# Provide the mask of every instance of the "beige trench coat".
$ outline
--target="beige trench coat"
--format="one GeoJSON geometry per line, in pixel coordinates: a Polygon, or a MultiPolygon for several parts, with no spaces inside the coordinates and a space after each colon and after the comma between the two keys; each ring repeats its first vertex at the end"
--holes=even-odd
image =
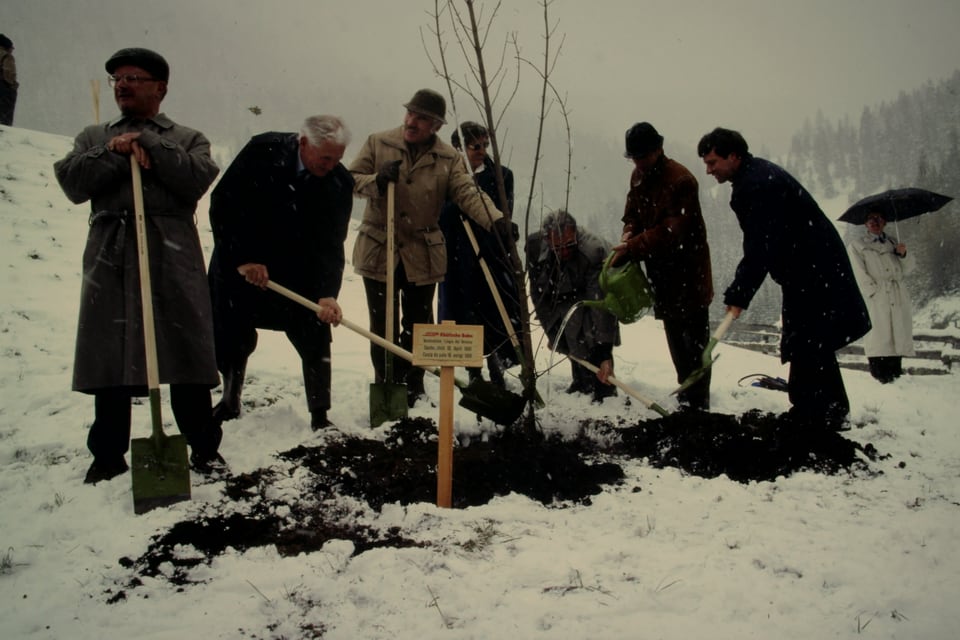
{"type": "Polygon", "coordinates": [[[866,357],[903,356],[914,356],[912,329],[912,309],[911,300],[903,277],[914,269],[914,259],[912,253],[908,251],[903,259],[894,253],[895,242],[888,237],[885,242],[877,242],[872,234],[865,232],[848,244],[848,252],[855,276],[868,309],[873,328],[864,337],[864,349],[866,357]]]}
{"type": "Polygon", "coordinates": [[[394,269],[401,260],[408,280],[417,285],[433,284],[442,281],[446,272],[447,260],[445,240],[438,223],[442,205],[447,201],[453,202],[468,216],[487,230],[491,229],[493,221],[502,217],[492,200],[477,187],[465,168],[463,159],[455,149],[435,136],[433,144],[414,163],[403,140],[402,127],[370,135],[349,168],[355,179],[355,194],[368,200],[351,259],[356,273],[382,282],[386,280],[386,197],[380,194],[375,181],[378,170],[385,162],[401,160],[399,180],[396,189],[395,218],[395,254],[392,262],[394,269]]]}

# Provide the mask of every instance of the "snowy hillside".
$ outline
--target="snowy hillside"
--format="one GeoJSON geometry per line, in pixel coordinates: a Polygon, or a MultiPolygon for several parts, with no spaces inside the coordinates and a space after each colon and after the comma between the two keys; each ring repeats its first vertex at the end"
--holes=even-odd
{"type": "MultiPolygon", "coordinates": [[[[957,374],[907,378],[882,387],[864,372],[843,371],[852,405],[852,429],[842,436],[879,452],[875,459],[861,458],[866,470],[828,474],[803,471],[773,481],[736,482],[723,475],[709,478],[627,457],[616,460],[625,476],[586,501],[545,504],[515,492],[482,505],[444,511],[427,502],[373,508],[352,496],[337,496],[321,504],[323,510],[384,537],[401,537],[417,544],[358,548],[353,540],[330,540],[318,551],[291,556],[270,545],[241,550],[229,546],[209,562],[198,562],[183,576],[166,563],[150,576],[135,573],[129,560],[145,554],[153,538],[178,525],[249,507],[227,494],[225,482],[193,477],[192,501],[134,516],[129,474],[90,487],[81,483],[91,457],[84,446],[93,400],[70,390],[80,273],[89,210],[66,201],[53,176],[52,164],[70,149],[70,138],[0,126],[0,226],[5,264],[0,309],[0,609],[4,638],[330,638],[503,638],[873,638],[938,639],[955,637],[960,596],[960,433],[956,426],[957,374]]],[[[339,435],[384,441],[390,427],[368,428],[367,401],[372,374],[366,341],[343,328],[334,329],[332,418],[339,431],[317,435],[310,428],[296,354],[282,335],[265,332],[251,361],[242,418],[226,424],[222,452],[235,476],[276,477],[262,500],[288,505],[314,497],[304,494],[304,469],[278,459],[277,452],[335,442],[339,435]]],[[[770,357],[721,344],[713,382],[713,413],[738,416],[752,409],[777,413],[787,409],[785,394],[737,384],[748,373],[786,375],[786,368],[770,357]]],[[[597,406],[565,393],[570,370],[565,362],[539,381],[547,406],[539,416],[547,433],[573,438],[586,418],[619,426],[658,417],[621,394],[597,406]]],[[[676,408],[669,393],[676,385],[661,327],[653,318],[623,327],[623,345],[615,350],[618,378],[669,408],[676,408]]],[[[349,272],[340,298],[347,318],[366,325],[362,282],[349,272]]],[[[457,406],[456,433],[480,441],[497,430],[457,406]]],[[[149,433],[148,411],[134,406],[134,438],[149,433]]],[[[212,243],[204,200],[197,218],[206,252],[212,243]]],[[[923,316],[930,323],[958,305],[942,300],[923,316]]],[[[436,409],[422,401],[410,416],[436,419],[436,409]]],[[[174,551],[183,560],[199,554],[186,543],[174,551]]],[[[436,401],[438,381],[427,375],[427,394],[436,401]]],[[[167,428],[175,432],[168,403],[163,406],[167,428]]],[[[551,355],[539,352],[538,369],[546,369],[551,355]]],[[[282,520],[291,507],[269,507],[282,520]]]]}

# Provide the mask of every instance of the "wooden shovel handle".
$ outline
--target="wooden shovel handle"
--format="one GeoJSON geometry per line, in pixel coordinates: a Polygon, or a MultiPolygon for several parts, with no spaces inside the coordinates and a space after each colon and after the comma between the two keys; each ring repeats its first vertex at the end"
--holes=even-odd
{"type": "MultiPolygon", "coordinates": [[[[611,375],[607,379],[613,384],[642,403],[646,407],[658,413],[664,417],[668,415],[667,411],[657,403],[611,375]]],[[[596,374],[600,369],[591,363],[571,355],[567,355],[570,359],[596,374]]]]}

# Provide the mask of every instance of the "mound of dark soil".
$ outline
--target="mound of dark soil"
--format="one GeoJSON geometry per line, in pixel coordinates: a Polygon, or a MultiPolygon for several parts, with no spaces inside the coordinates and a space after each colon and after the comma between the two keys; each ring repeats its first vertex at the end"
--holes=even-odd
{"type": "MultiPolygon", "coordinates": [[[[640,459],[654,467],[676,467],[687,473],[704,477],[724,475],[737,482],[772,481],[802,469],[823,473],[869,471],[866,459],[876,459],[876,451],[816,425],[799,424],[786,416],[749,412],[740,417],[700,412],[685,412],[631,425],[584,421],[577,439],[528,437],[508,431],[458,443],[454,452],[454,507],[484,505],[496,496],[517,492],[548,505],[575,502],[585,504],[605,486],[621,482],[625,475],[617,460],[640,459]]],[[[324,446],[300,446],[279,454],[280,464],[272,468],[225,478],[225,503],[213,509],[217,513],[178,523],[154,539],[141,558],[120,560],[138,576],[163,576],[178,584],[190,583],[189,569],[214,557],[229,547],[239,550],[274,544],[281,554],[290,555],[317,550],[332,539],[352,540],[355,554],[380,546],[403,547],[420,544],[394,530],[382,531],[356,524],[356,516],[337,504],[337,496],[351,496],[378,510],[386,503],[436,502],[436,424],[423,418],[398,420],[384,440],[345,437],[327,442],[324,446]],[[289,479],[297,469],[309,469],[307,484],[293,500],[268,496],[288,496],[290,491],[269,491],[271,486],[289,479]],[[183,554],[183,547],[196,549],[197,555],[183,554]]],[[[114,602],[127,596],[122,590],[111,597],[114,602]]],[[[137,576],[126,587],[139,585],[137,576]]]]}

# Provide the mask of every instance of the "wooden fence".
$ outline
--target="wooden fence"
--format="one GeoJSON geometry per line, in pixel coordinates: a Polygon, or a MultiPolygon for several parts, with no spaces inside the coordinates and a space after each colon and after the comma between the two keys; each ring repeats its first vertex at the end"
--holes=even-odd
{"type": "MultiPolygon", "coordinates": [[[[904,358],[904,372],[911,375],[942,375],[951,373],[952,367],[960,363],[960,332],[921,331],[914,334],[915,357],[904,358]]],[[[772,325],[744,323],[737,321],[731,327],[722,341],[727,344],[779,357],[780,332],[778,328],[772,325]]],[[[862,344],[858,341],[840,350],[837,355],[842,368],[867,371],[868,367],[862,344]]]]}

